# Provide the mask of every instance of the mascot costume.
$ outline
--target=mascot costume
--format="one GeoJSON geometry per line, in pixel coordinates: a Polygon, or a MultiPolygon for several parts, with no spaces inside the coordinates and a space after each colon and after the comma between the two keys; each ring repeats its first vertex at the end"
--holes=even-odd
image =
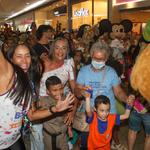
{"type": "Polygon", "coordinates": [[[127,49],[124,45],[127,45],[124,43],[124,39],[129,32],[131,31],[133,26],[131,21],[126,19],[121,21],[120,23],[116,23],[112,24],[108,19],[104,19],[99,22],[99,33],[100,39],[104,41],[105,42],[110,45],[111,49],[111,56],[107,64],[115,69],[118,75],[119,76],[120,76],[124,73],[125,65],[123,53],[128,50],[127,49]]]}
{"type": "Polygon", "coordinates": [[[137,91],[150,103],[150,20],[149,20],[142,34],[146,42],[148,42],[146,48],[141,51],[140,52],[137,58],[134,66],[133,67],[131,74],[131,85],[133,89],[137,91]]]}

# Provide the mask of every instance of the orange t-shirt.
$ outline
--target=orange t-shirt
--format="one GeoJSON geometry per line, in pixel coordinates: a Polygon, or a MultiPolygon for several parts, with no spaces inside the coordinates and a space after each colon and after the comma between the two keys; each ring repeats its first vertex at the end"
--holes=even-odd
{"type": "Polygon", "coordinates": [[[110,143],[112,136],[112,131],[116,121],[116,114],[109,114],[107,121],[108,121],[107,125],[107,129],[103,134],[99,133],[98,128],[98,118],[96,112],[94,112],[94,116],[93,120],[90,125],[90,128],[88,140],[88,150],[110,150],[110,143]]]}

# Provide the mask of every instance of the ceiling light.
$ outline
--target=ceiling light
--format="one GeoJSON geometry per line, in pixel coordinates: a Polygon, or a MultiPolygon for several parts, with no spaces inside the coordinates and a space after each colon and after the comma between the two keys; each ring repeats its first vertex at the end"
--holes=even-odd
{"type": "MultiPolygon", "coordinates": [[[[44,3],[50,1],[48,0],[41,0],[39,1],[29,5],[20,11],[17,12],[10,16],[5,19],[6,20],[10,19],[19,15],[33,9],[43,4],[44,3]]],[[[27,3],[26,2],[26,4],[27,4],[27,3]]]]}

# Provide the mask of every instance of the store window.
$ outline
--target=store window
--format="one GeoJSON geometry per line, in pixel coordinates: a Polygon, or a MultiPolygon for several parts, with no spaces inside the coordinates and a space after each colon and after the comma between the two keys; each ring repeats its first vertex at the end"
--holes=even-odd
{"type": "Polygon", "coordinates": [[[92,25],[97,23],[98,22],[102,19],[107,18],[108,9],[107,5],[107,3],[108,5],[107,0],[94,0],[92,3],[92,0],[87,0],[89,1],[86,1],[75,4],[72,5],[72,28],[75,29],[79,28],[82,24],[88,24],[92,26],[92,25]]]}

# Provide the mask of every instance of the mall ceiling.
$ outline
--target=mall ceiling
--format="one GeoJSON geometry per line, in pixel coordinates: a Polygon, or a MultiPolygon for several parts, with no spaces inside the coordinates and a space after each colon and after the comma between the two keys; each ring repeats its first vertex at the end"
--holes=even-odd
{"type": "Polygon", "coordinates": [[[43,4],[47,4],[46,3],[54,1],[55,0],[0,0],[0,21],[5,20],[5,18],[6,18],[12,15],[17,12],[22,10],[28,6],[33,4],[34,3],[43,1],[43,4]]]}

